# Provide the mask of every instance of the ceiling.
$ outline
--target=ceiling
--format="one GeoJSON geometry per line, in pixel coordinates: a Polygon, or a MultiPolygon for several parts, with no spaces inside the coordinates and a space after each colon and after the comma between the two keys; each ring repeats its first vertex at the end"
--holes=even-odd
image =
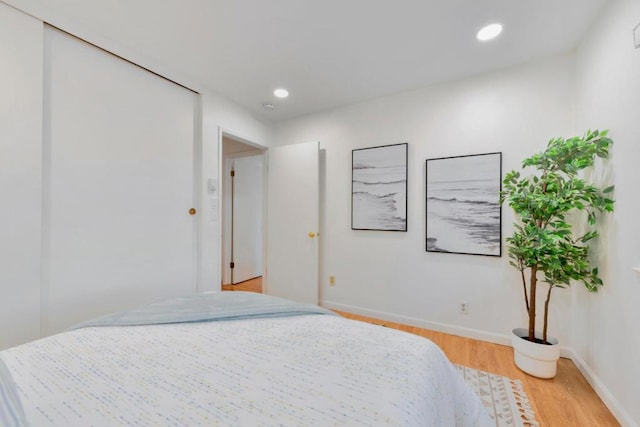
{"type": "Polygon", "coordinates": [[[250,110],[261,120],[277,121],[505,67],[572,50],[608,0],[267,0],[57,0],[48,6],[58,8],[71,19],[132,50],[143,54],[188,77],[193,78],[250,110]],[[474,36],[481,27],[496,20],[505,24],[502,36],[491,42],[479,43],[474,36]],[[286,100],[277,100],[272,93],[276,87],[286,87],[292,95],[286,100]],[[261,108],[264,102],[274,103],[276,109],[270,112],[261,108]]]}

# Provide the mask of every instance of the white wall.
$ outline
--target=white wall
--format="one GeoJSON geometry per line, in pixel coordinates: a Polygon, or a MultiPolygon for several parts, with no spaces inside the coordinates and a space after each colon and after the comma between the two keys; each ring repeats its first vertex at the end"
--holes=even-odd
{"type": "Polygon", "coordinates": [[[614,166],[613,170],[602,167],[593,175],[597,179],[615,184],[616,211],[604,222],[599,247],[599,260],[605,285],[597,295],[589,295],[580,288],[575,289],[574,348],[596,389],[601,389],[603,398],[623,425],[640,425],[640,336],[638,329],[640,322],[640,274],[632,271],[631,267],[640,267],[640,199],[638,189],[640,174],[638,163],[640,156],[640,49],[634,49],[632,29],[640,23],[640,3],[636,0],[622,0],[613,2],[582,43],[577,53],[576,69],[577,83],[576,113],[578,127],[608,128],[614,142],[610,164],[614,166]]]}
{"type": "Polygon", "coordinates": [[[203,197],[202,201],[201,230],[202,259],[201,264],[200,291],[220,290],[221,280],[221,215],[211,216],[211,209],[221,209],[221,194],[219,190],[214,193],[207,191],[207,178],[218,178],[218,183],[222,183],[222,176],[218,166],[221,155],[221,128],[232,134],[265,147],[271,146],[272,140],[272,126],[256,119],[246,110],[217,94],[207,90],[203,92],[204,105],[203,112],[203,132],[202,165],[203,174],[202,191],[203,197]]]}
{"type": "MultiPolygon", "coordinates": [[[[274,144],[280,145],[319,139],[324,153],[324,169],[321,173],[322,204],[321,243],[321,300],[325,305],[398,321],[504,342],[511,329],[526,324],[519,273],[509,266],[506,254],[501,258],[433,253],[425,253],[425,159],[430,158],[501,151],[503,155],[503,171],[519,167],[524,157],[543,150],[549,138],[556,136],[570,136],[573,130],[572,116],[573,98],[572,83],[574,67],[572,56],[560,56],[524,66],[460,81],[394,95],[285,122],[275,127],[274,144]],[[402,142],[409,142],[408,232],[351,231],[350,227],[351,149],[402,142]],[[458,314],[461,300],[469,303],[469,315],[458,314]],[[336,287],[328,286],[329,275],[336,275],[336,287]]],[[[557,292],[550,318],[550,331],[566,345],[570,344],[570,312],[566,308],[571,300],[570,292],[557,292]]],[[[503,237],[510,233],[514,215],[506,207],[503,211],[503,237]]]]}
{"type": "Polygon", "coordinates": [[[202,182],[197,190],[201,197],[199,232],[202,238],[200,244],[200,291],[220,289],[220,215],[211,215],[211,209],[219,209],[219,192],[207,192],[206,182],[208,178],[220,178],[218,164],[220,155],[219,130],[223,128],[234,135],[267,147],[271,144],[272,129],[271,125],[255,118],[250,112],[205,86],[200,82],[190,77],[175,71],[170,65],[161,63],[154,59],[105,37],[57,9],[51,2],[44,0],[0,0],[36,18],[81,38],[200,93],[202,114],[198,122],[198,126],[202,133],[202,156],[198,165],[202,175],[202,182]]]}
{"type": "Polygon", "coordinates": [[[57,11],[50,3],[39,0],[1,0],[0,5],[0,137],[0,188],[3,200],[12,209],[2,209],[0,225],[0,292],[0,325],[12,324],[11,330],[5,329],[0,337],[0,348],[32,340],[40,335],[41,248],[42,102],[43,21],[51,24],[130,61],[199,92],[201,115],[196,116],[196,129],[202,136],[195,167],[200,169],[202,179],[195,191],[200,197],[198,233],[200,237],[200,291],[220,289],[220,226],[219,215],[211,215],[211,208],[219,209],[218,192],[207,192],[206,182],[209,177],[219,178],[220,129],[224,128],[236,135],[265,146],[271,143],[272,129],[270,125],[254,118],[248,111],[188,77],[177,73],[169,67],[101,36],[57,11]]]}
{"type": "Polygon", "coordinates": [[[0,349],[40,337],[39,308],[40,304],[41,224],[42,203],[41,198],[43,59],[43,28],[40,22],[0,2],[0,262],[0,349]]]}
{"type": "MultiPolygon", "coordinates": [[[[2,305],[0,324],[14,325],[10,335],[1,335],[0,348],[38,336],[41,195],[42,25],[43,20],[200,92],[202,116],[197,122],[202,134],[200,205],[201,263],[200,290],[220,289],[220,220],[209,212],[219,207],[218,194],[205,190],[208,177],[219,178],[220,128],[267,147],[320,139],[322,148],[321,298],[326,304],[377,316],[500,341],[511,328],[525,323],[518,274],[508,266],[507,257],[496,258],[424,253],[424,159],[502,150],[504,171],[518,167],[520,159],[542,148],[549,137],[572,134],[590,128],[609,128],[615,141],[612,161],[616,171],[611,178],[604,167],[595,176],[616,183],[617,212],[605,222],[600,255],[601,266],[606,285],[598,295],[586,295],[578,285],[570,292],[555,293],[550,331],[575,350],[579,363],[619,419],[629,425],[640,424],[640,372],[636,364],[640,357],[640,338],[636,330],[640,320],[640,276],[630,270],[640,262],[637,190],[640,129],[640,50],[633,50],[631,29],[640,22],[640,5],[636,0],[615,0],[578,50],[576,64],[571,56],[563,56],[499,72],[383,98],[285,122],[272,129],[239,106],[167,66],[108,40],[66,17],[42,0],[5,0],[0,3],[0,114],[0,188],[3,199],[0,240],[2,305]],[[350,230],[351,149],[409,141],[409,232],[397,233],[350,230]],[[469,302],[470,312],[466,317],[458,313],[459,301],[469,302]],[[328,275],[337,277],[337,286],[328,286],[328,275]],[[28,13],[32,18],[8,7],[6,2],[28,13]]],[[[510,234],[513,215],[504,208],[503,237],[510,234]]]]}

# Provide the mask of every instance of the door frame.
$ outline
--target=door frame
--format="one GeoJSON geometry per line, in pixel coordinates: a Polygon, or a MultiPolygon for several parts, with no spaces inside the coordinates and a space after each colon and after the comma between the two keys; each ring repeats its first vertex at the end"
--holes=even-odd
{"type": "Polygon", "coordinates": [[[220,251],[220,257],[218,261],[220,267],[216,286],[222,286],[223,269],[223,260],[224,248],[222,235],[223,229],[223,195],[222,191],[223,175],[225,167],[225,159],[223,155],[223,137],[228,137],[244,144],[255,148],[256,149],[242,154],[253,155],[257,155],[255,151],[260,151],[262,156],[263,166],[262,187],[263,185],[262,217],[262,293],[267,293],[268,287],[268,281],[266,265],[267,257],[267,201],[268,197],[267,190],[268,168],[267,153],[268,147],[253,141],[249,138],[245,137],[240,133],[222,126],[218,126],[218,177],[217,175],[218,188],[217,194],[219,202],[217,208],[218,223],[217,228],[218,247],[220,251]]]}

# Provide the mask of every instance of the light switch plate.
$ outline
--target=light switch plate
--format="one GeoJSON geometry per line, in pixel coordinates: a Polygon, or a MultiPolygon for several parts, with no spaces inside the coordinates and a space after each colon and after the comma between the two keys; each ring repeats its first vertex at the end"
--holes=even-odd
{"type": "Polygon", "coordinates": [[[207,187],[208,191],[213,193],[214,192],[217,190],[217,179],[215,178],[209,178],[207,182],[207,187]]]}
{"type": "Polygon", "coordinates": [[[640,48],[640,24],[639,24],[634,28],[633,32],[634,36],[634,44],[636,49],[639,48],[640,48]]]}
{"type": "Polygon", "coordinates": [[[218,220],[218,199],[216,198],[210,198],[210,222],[214,222],[218,220]]]}

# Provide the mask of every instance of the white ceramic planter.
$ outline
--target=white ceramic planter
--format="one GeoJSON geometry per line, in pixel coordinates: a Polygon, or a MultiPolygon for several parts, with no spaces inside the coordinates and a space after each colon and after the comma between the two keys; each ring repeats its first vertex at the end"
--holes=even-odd
{"type": "MultiPolygon", "coordinates": [[[[517,328],[512,330],[512,343],[514,350],[514,358],[516,366],[523,371],[531,375],[541,378],[551,378],[555,377],[557,370],[557,361],[560,355],[560,348],[558,340],[549,336],[548,341],[552,345],[534,343],[522,338],[528,336],[528,329],[522,328],[517,328]]],[[[542,339],[542,334],[536,333],[536,338],[542,339]]]]}

